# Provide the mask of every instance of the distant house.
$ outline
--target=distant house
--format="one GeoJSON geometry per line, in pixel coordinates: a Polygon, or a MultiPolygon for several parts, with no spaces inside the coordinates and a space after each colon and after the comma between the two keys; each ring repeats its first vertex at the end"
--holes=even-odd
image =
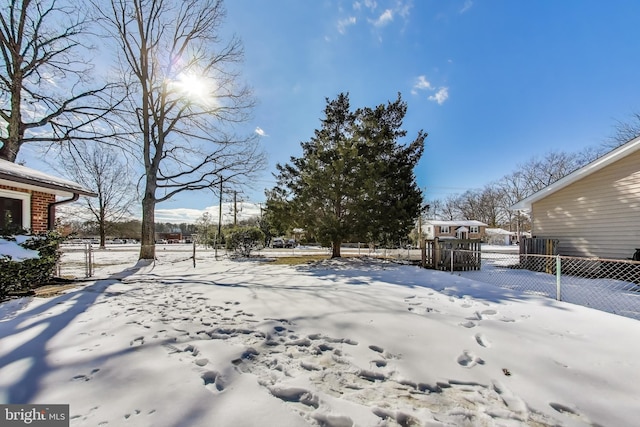
{"type": "Polygon", "coordinates": [[[171,232],[155,232],[155,243],[181,243],[183,240],[183,235],[179,229],[171,232]]]}
{"type": "Polygon", "coordinates": [[[512,245],[517,244],[518,240],[518,234],[515,232],[511,232],[507,230],[499,228],[485,228],[485,242],[492,245],[512,245]]]}
{"type": "Polygon", "coordinates": [[[528,211],[531,215],[532,229],[532,237],[558,239],[558,253],[562,255],[616,259],[624,259],[632,257],[636,248],[640,248],[640,137],[632,140],[568,175],[538,192],[512,206],[512,210],[528,211]]]}
{"type": "Polygon", "coordinates": [[[454,221],[432,220],[426,220],[422,227],[422,230],[427,240],[432,240],[436,237],[440,239],[482,239],[485,235],[486,224],[480,221],[472,220],[454,221]]]}
{"type": "Polygon", "coordinates": [[[43,232],[54,228],[56,206],[77,200],[81,196],[96,196],[96,194],[71,181],[51,175],[4,160],[0,159],[0,230],[15,227],[27,229],[34,233],[43,232]]]}

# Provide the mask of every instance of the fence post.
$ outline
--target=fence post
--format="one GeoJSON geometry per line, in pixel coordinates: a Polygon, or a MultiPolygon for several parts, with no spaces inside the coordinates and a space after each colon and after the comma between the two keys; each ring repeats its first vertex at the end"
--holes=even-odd
{"type": "Polygon", "coordinates": [[[93,244],[89,243],[85,245],[85,278],[89,278],[93,276],[92,265],[92,245],[93,244]]]}
{"type": "Polygon", "coordinates": [[[451,248],[451,267],[451,274],[453,274],[454,270],[454,255],[455,257],[453,246],[451,248]]]}
{"type": "Polygon", "coordinates": [[[557,301],[561,301],[561,260],[560,255],[556,255],[556,299],[557,301]]]}

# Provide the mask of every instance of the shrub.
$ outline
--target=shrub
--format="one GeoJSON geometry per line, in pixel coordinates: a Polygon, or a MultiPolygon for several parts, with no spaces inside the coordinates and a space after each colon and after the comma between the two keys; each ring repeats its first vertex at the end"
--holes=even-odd
{"type": "Polygon", "coordinates": [[[226,248],[229,250],[233,250],[238,256],[249,257],[252,250],[257,249],[264,240],[264,233],[257,227],[237,227],[230,230],[225,233],[226,248]]]}
{"type": "MultiPolygon", "coordinates": [[[[27,249],[35,250],[39,252],[39,258],[29,259],[21,261],[13,261],[11,257],[0,254],[0,300],[4,299],[10,293],[27,291],[38,285],[46,283],[50,281],[54,274],[56,265],[60,257],[59,244],[63,239],[58,232],[51,231],[43,234],[36,235],[19,245],[27,249]]],[[[4,239],[15,241],[15,238],[8,236],[3,236],[4,239]]]]}

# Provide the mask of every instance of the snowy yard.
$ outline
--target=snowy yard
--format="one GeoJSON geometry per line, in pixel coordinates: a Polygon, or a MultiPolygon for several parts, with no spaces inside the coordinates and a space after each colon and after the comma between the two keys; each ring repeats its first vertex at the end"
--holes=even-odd
{"type": "Polygon", "coordinates": [[[57,297],[14,300],[0,305],[0,403],[70,404],[71,426],[452,426],[587,425],[621,426],[637,425],[640,382],[640,322],[631,319],[489,285],[450,274],[368,259],[329,260],[307,265],[288,266],[259,261],[213,260],[213,252],[200,253],[196,269],[186,253],[159,251],[156,265],[136,265],[132,252],[111,250],[112,264],[98,271],[100,277],[57,297]]]}

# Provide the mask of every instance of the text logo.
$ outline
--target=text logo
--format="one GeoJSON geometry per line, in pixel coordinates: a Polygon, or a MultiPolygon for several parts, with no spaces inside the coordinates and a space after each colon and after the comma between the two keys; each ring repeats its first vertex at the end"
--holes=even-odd
{"type": "Polygon", "coordinates": [[[63,405],[59,404],[53,405],[21,404],[7,404],[9,405],[0,404],[0,425],[4,427],[24,426],[57,427],[69,427],[69,405],[63,405]]]}

